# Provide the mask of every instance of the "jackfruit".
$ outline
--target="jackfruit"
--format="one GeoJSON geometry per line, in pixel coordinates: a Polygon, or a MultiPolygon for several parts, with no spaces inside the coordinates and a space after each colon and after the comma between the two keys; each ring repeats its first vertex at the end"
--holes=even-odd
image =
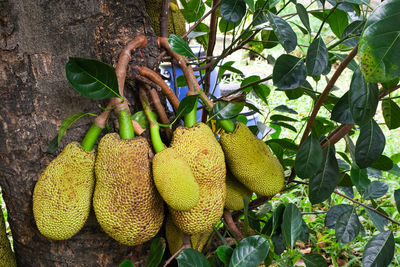
{"type": "MultiPolygon", "coordinates": [[[[186,33],[185,20],[182,14],[179,10],[176,10],[177,4],[177,0],[170,0],[170,7],[168,19],[168,34],[175,34],[181,36],[186,33]]],[[[156,1],[149,0],[145,1],[146,10],[150,18],[151,24],[157,36],[160,36],[160,13],[162,9],[162,4],[163,0],[154,0],[156,1]]]]}
{"type": "Polygon", "coordinates": [[[63,150],[46,168],[39,178],[35,186],[33,194],[33,213],[36,224],[40,232],[47,237],[56,240],[62,240],[70,238],[78,232],[83,226],[88,218],[95,179],[94,176],[95,151],[87,152],[78,142],[70,142],[63,150]]]}
{"type": "Polygon", "coordinates": [[[237,122],[233,133],[223,133],[220,139],[221,145],[224,151],[227,163],[233,175],[250,190],[260,195],[267,196],[272,196],[279,192],[284,187],[284,175],[283,168],[276,157],[271,152],[268,146],[261,140],[256,137],[244,124],[237,122]]]}
{"type": "Polygon", "coordinates": [[[150,239],[158,233],[163,221],[163,203],[161,198],[156,189],[151,176],[150,159],[152,155],[151,149],[146,139],[142,137],[138,137],[128,140],[122,140],[117,133],[111,133],[104,136],[99,143],[97,156],[95,166],[96,182],[93,200],[93,205],[97,220],[104,231],[113,238],[123,244],[132,246],[140,244],[150,239]]]}
{"type": "Polygon", "coordinates": [[[199,199],[199,187],[195,179],[189,166],[183,158],[179,156],[175,149],[171,148],[167,148],[156,154],[153,160],[153,178],[158,191],[166,203],[172,208],[176,210],[186,211],[194,207],[197,203],[199,199]]]}
{"type": "Polygon", "coordinates": [[[244,208],[244,204],[243,200],[244,196],[250,200],[253,193],[242,184],[234,178],[230,172],[228,170],[227,174],[226,183],[227,193],[225,203],[225,208],[229,210],[240,210],[244,208]]]}
{"type": "Polygon", "coordinates": [[[0,207],[0,266],[14,267],[18,266],[16,264],[15,256],[11,249],[10,242],[7,236],[5,223],[2,211],[0,207]]]}
{"type": "Polygon", "coordinates": [[[226,174],[225,159],[221,147],[215,138],[210,128],[205,123],[199,123],[190,128],[180,127],[175,130],[172,140],[171,145],[178,153],[189,165],[199,186],[200,192],[200,197],[198,202],[193,208],[188,211],[180,211],[169,208],[174,222],[183,232],[190,235],[207,231],[218,222],[222,215],[226,195],[225,178],[226,174]]]}

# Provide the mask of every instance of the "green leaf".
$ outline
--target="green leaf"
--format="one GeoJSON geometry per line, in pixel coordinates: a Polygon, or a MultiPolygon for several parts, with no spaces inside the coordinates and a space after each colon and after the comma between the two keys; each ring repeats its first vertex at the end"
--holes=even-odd
{"type": "Polygon", "coordinates": [[[386,171],[388,171],[392,169],[394,164],[393,165],[393,161],[388,157],[384,155],[382,155],[373,163],[372,163],[371,167],[375,169],[386,171]]]}
{"type": "Polygon", "coordinates": [[[345,40],[342,44],[352,47],[355,47],[359,42],[359,37],[362,31],[363,27],[363,24],[366,22],[359,20],[355,20],[346,27],[343,32],[341,38],[342,39],[350,37],[349,39],[345,40]]]}
{"type": "Polygon", "coordinates": [[[184,250],[180,253],[180,255],[176,258],[179,267],[211,267],[210,263],[209,262],[205,256],[196,250],[189,248],[184,250]]]}
{"type": "MultiPolygon", "coordinates": [[[[205,11],[205,6],[202,0],[188,0],[183,6],[184,8],[179,10],[182,12],[182,13],[186,21],[189,23],[195,22],[199,20],[203,15],[205,11]]],[[[181,4],[183,1],[181,0],[181,4]]]]}
{"type": "Polygon", "coordinates": [[[271,116],[270,115],[270,120],[273,121],[282,121],[297,122],[297,120],[293,118],[278,114],[276,114],[271,116]]]}
{"type": "Polygon", "coordinates": [[[352,183],[356,186],[358,191],[363,192],[369,186],[371,182],[368,177],[367,170],[368,169],[360,169],[357,165],[353,163],[351,169],[350,174],[352,183]]]}
{"type": "Polygon", "coordinates": [[[295,110],[290,108],[285,105],[280,105],[276,107],[273,110],[286,113],[293,114],[297,115],[298,114],[295,110]]]}
{"type": "Polygon", "coordinates": [[[293,151],[297,151],[298,147],[292,140],[287,138],[282,138],[284,139],[271,139],[266,141],[267,144],[269,145],[273,143],[279,144],[282,147],[286,149],[292,150],[293,151]]]}
{"type": "Polygon", "coordinates": [[[400,189],[398,189],[394,191],[394,197],[397,209],[400,214],[400,189]]]}
{"type": "Polygon", "coordinates": [[[244,102],[231,102],[220,101],[216,102],[212,111],[210,115],[210,119],[211,118],[219,120],[226,119],[230,119],[236,117],[242,110],[244,106],[244,102]]]}
{"type": "Polygon", "coordinates": [[[326,267],[328,266],[326,261],[323,256],[322,256],[318,254],[305,254],[301,256],[306,266],[307,267],[326,267]]]}
{"type": "Polygon", "coordinates": [[[149,253],[147,262],[146,267],[157,267],[161,263],[165,250],[165,248],[161,242],[159,237],[153,239],[151,244],[150,251],[149,253]]]}
{"type": "Polygon", "coordinates": [[[294,204],[290,203],[286,206],[286,207],[284,211],[282,225],[282,233],[287,247],[291,249],[294,247],[296,242],[299,238],[302,232],[302,219],[301,214],[298,209],[294,204]]]}
{"type": "Polygon", "coordinates": [[[196,58],[196,57],[191,49],[184,39],[181,38],[181,37],[174,34],[172,34],[169,36],[168,43],[169,45],[172,50],[173,51],[178,54],[183,56],[196,58]]]}
{"type": "Polygon", "coordinates": [[[331,115],[331,119],[337,122],[344,124],[354,124],[354,121],[351,114],[349,104],[349,94],[347,91],[339,100],[335,105],[332,111],[331,115]]]}
{"type": "Polygon", "coordinates": [[[363,75],[359,68],[353,74],[350,86],[349,95],[349,104],[352,117],[356,124],[361,126],[367,123],[375,114],[379,99],[379,93],[377,84],[371,83],[366,82],[363,75]]]}
{"type": "Polygon", "coordinates": [[[381,83],[384,89],[387,90],[394,88],[397,84],[398,86],[398,84],[400,80],[400,78],[396,78],[387,82],[383,82],[381,83]]]}
{"type": "Polygon", "coordinates": [[[286,208],[287,207],[283,204],[280,204],[275,210],[273,214],[272,221],[272,230],[271,234],[272,234],[282,225],[284,212],[286,208]]]}
{"type": "Polygon", "coordinates": [[[340,39],[341,36],[348,24],[348,18],[347,13],[341,10],[337,9],[329,16],[328,20],[327,20],[333,33],[340,39]]]}
{"type": "MultiPolygon", "coordinates": [[[[144,111],[143,110],[135,113],[131,116],[131,119],[139,123],[140,126],[144,129],[148,129],[149,127],[149,123],[146,116],[144,111]]],[[[156,116],[157,118],[157,116],[154,112],[150,111],[156,116]]]]}
{"type": "Polygon", "coordinates": [[[231,258],[233,253],[233,249],[229,246],[219,246],[216,251],[217,254],[219,259],[225,264],[229,264],[231,258]]]}
{"type": "Polygon", "coordinates": [[[219,70],[218,77],[221,78],[222,78],[222,76],[225,72],[227,70],[234,73],[241,75],[243,75],[243,72],[240,70],[236,68],[232,67],[232,65],[236,62],[232,61],[229,61],[223,64],[224,65],[219,66],[219,70]]]}
{"type": "Polygon", "coordinates": [[[295,89],[289,90],[284,90],[285,93],[289,100],[294,100],[300,98],[305,92],[303,88],[300,87],[295,89]]]}
{"type": "Polygon", "coordinates": [[[338,204],[340,205],[336,205],[331,208],[330,208],[325,217],[325,226],[331,229],[334,229],[336,225],[336,223],[339,217],[345,212],[353,210],[353,206],[352,205],[344,204],[338,204]]]}
{"type": "Polygon", "coordinates": [[[232,30],[237,27],[240,23],[240,21],[239,21],[235,23],[229,22],[221,18],[220,22],[218,24],[219,30],[223,33],[228,32],[232,30]]]}
{"type": "Polygon", "coordinates": [[[250,11],[253,12],[255,11],[255,0],[244,0],[246,3],[250,11]]]}
{"type": "Polygon", "coordinates": [[[312,204],[320,203],[329,198],[332,193],[336,187],[338,183],[339,177],[339,169],[337,161],[335,155],[335,149],[333,146],[329,146],[323,150],[323,158],[322,165],[318,171],[316,175],[311,178],[309,184],[309,198],[312,204]]]}
{"type": "Polygon", "coordinates": [[[382,101],[382,110],[384,119],[387,126],[390,130],[396,129],[396,128],[400,127],[400,108],[393,100],[389,99],[386,99],[382,101]]]}
{"type": "Polygon", "coordinates": [[[400,2],[396,0],[390,0],[384,2],[380,5],[369,15],[361,37],[358,52],[361,59],[361,67],[367,81],[372,82],[386,82],[394,79],[400,76],[400,23],[394,23],[400,20],[400,13],[397,11],[400,10],[400,2]]]}
{"type": "Polygon", "coordinates": [[[269,248],[269,244],[268,240],[263,237],[258,235],[253,235],[255,236],[250,236],[242,240],[234,250],[228,267],[256,267],[261,264],[268,254],[269,248]]]}
{"type": "Polygon", "coordinates": [[[297,44],[297,37],[295,33],[289,24],[284,20],[278,16],[268,11],[267,15],[270,23],[279,41],[287,53],[291,52],[296,48],[297,44]]]}
{"type": "Polygon", "coordinates": [[[373,237],[366,245],[364,249],[362,260],[363,266],[366,267],[379,266],[381,267],[388,266],[391,262],[394,255],[395,245],[394,237],[392,231],[385,231],[373,237]]]}
{"type": "Polygon", "coordinates": [[[319,141],[314,134],[310,134],[302,145],[297,153],[294,166],[295,170],[297,176],[304,179],[312,177],[316,173],[320,167],[322,163],[323,157],[323,151],[320,145],[319,141]]]}
{"type": "Polygon", "coordinates": [[[302,4],[298,3],[296,5],[296,10],[299,17],[301,21],[308,31],[309,32],[311,33],[311,28],[310,26],[309,17],[306,9],[302,4]]]}
{"type": "Polygon", "coordinates": [[[262,101],[268,105],[268,101],[267,98],[270,93],[270,88],[264,84],[258,84],[254,86],[253,89],[256,94],[262,101]]]}
{"type": "Polygon", "coordinates": [[[357,215],[355,211],[352,209],[341,214],[337,220],[336,222],[335,229],[335,234],[338,241],[342,243],[347,243],[351,242],[356,238],[359,233],[361,224],[357,215]]]}
{"type": "Polygon", "coordinates": [[[287,89],[285,90],[295,89],[299,87],[303,84],[306,79],[307,73],[306,75],[306,70],[303,59],[290,55],[282,54],[276,61],[273,71],[273,84],[280,89],[287,89]]]}
{"type": "Polygon", "coordinates": [[[371,198],[375,198],[373,199],[379,198],[385,195],[388,191],[388,184],[384,182],[380,181],[372,181],[368,188],[365,191],[364,196],[366,199],[371,198]]]}
{"type": "Polygon", "coordinates": [[[326,68],[328,64],[328,51],[324,42],[322,38],[315,38],[309,47],[307,53],[306,59],[306,63],[307,71],[308,75],[314,76],[321,75],[326,68]]]}
{"type": "Polygon", "coordinates": [[[74,89],[85,97],[97,99],[104,99],[114,97],[120,97],[118,89],[118,83],[114,68],[105,63],[98,60],[74,57],[70,57],[65,68],[66,72],[66,76],[71,85],[74,89]]]}
{"type": "Polygon", "coordinates": [[[56,136],[50,141],[47,151],[50,152],[55,152],[58,148],[59,147],[58,140],[58,135],[56,136]]]}
{"type": "Polygon", "coordinates": [[[175,117],[180,117],[185,115],[189,113],[197,104],[197,102],[199,95],[190,95],[183,98],[180,103],[177,112],[177,116],[175,117]]]}
{"type": "Polygon", "coordinates": [[[60,128],[57,139],[57,144],[59,145],[60,142],[62,137],[68,128],[75,122],[81,118],[87,115],[95,116],[94,114],[88,113],[77,113],[70,116],[63,120],[63,121],[60,128]]]}
{"type": "Polygon", "coordinates": [[[233,22],[231,23],[239,22],[244,16],[246,12],[246,5],[245,1],[241,0],[222,0],[220,7],[220,13],[224,20],[228,22],[233,22]]]}
{"type": "Polygon", "coordinates": [[[280,121],[274,121],[270,123],[273,124],[278,125],[280,126],[288,129],[294,132],[297,132],[297,129],[293,126],[290,124],[280,121]]]}
{"type": "Polygon", "coordinates": [[[125,260],[118,266],[121,267],[134,267],[134,264],[129,260],[125,260]]]}
{"type": "Polygon", "coordinates": [[[263,41],[263,45],[264,49],[270,49],[278,45],[279,43],[279,41],[274,31],[270,30],[262,30],[261,33],[261,40],[263,41]]]}
{"type": "MultiPolygon", "coordinates": [[[[370,218],[374,225],[380,232],[384,232],[385,231],[385,227],[388,223],[388,220],[384,217],[375,212],[372,211],[366,208],[365,207],[365,211],[370,218]]],[[[367,205],[372,208],[373,208],[373,206],[369,204],[367,205]]]]}
{"type": "Polygon", "coordinates": [[[356,143],[355,152],[355,158],[357,165],[361,168],[365,168],[370,166],[374,162],[379,159],[384,149],[385,145],[385,137],[382,131],[377,123],[371,118],[370,122],[361,127],[359,136],[356,143]]]}

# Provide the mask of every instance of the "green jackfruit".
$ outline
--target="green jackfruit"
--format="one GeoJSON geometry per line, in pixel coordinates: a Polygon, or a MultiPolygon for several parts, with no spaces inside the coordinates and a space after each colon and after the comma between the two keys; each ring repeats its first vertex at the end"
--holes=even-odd
{"type": "Polygon", "coordinates": [[[14,267],[18,266],[16,264],[15,256],[11,249],[10,242],[7,236],[5,223],[2,211],[0,207],[0,266],[14,267]]]}
{"type": "MultiPolygon", "coordinates": [[[[175,34],[181,36],[186,33],[185,20],[181,12],[170,7],[169,13],[168,24],[168,34],[175,34]]],[[[146,0],[145,3],[147,12],[150,18],[151,24],[157,36],[160,36],[160,15],[162,8],[162,4],[163,0],[146,0]]],[[[176,6],[177,2],[176,0],[171,0],[170,3],[171,7],[172,5],[176,6]]]]}
{"type": "Polygon", "coordinates": [[[95,178],[94,173],[95,153],[84,150],[80,144],[76,142],[70,142],[63,150],[46,168],[39,178],[35,186],[33,194],[33,212],[37,227],[42,234],[49,238],[57,240],[62,240],[70,238],[78,232],[84,225],[89,215],[91,200],[95,178]]]}
{"type": "Polygon", "coordinates": [[[95,189],[93,199],[93,205],[97,220],[104,231],[113,238],[123,244],[132,246],[137,245],[149,240],[157,234],[163,222],[163,202],[154,185],[151,175],[150,159],[152,155],[151,149],[146,139],[141,137],[130,140],[122,140],[117,133],[111,133],[104,136],[99,143],[97,156],[95,165],[96,181],[95,189]]]}
{"type": "Polygon", "coordinates": [[[195,206],[199,199],[199,187],[195,179],[189,166],[183,158],[179,156],[175,149],[171,148],[167,148],[156,154],[153,160],[153,165],[152,165],[154,181],[158,191],[166,203],[172,208],[178,210],[185,211],[189,210],[195,206]]]}
{"type": "Polygon", "coordinates": [[[233,133],[223,133],[220,139],[221,145],[224,151],[228,166],[234,176],[250,190],[260,195],[267,196],[272,196],[280,192],[284,185],[284,174],[283,169],[277,158],[272,154],[268,146],[263,141],[259,139],[243,124],[238,122],[233,133]]]}
{"type": "Polygon", "coordinates": [[[225,203],[225,208],[229,210],[240,210],[244,208],[243,196],[251,200],[252,192],[248,189],[242,184],[234,178],[230,172],[228,170],[227,174],[226,183],[227,193],[225,203]]]}
{"type": "Polygon", "coordinates": [[[200,198],[198,203],[189,211],[179,211],[169,208],[175,224],[184,232],[191,235],[207,231],[218,222],[222,215],[225,201],[226,193],[225,181],[226,171],[224,154],[211,129],[206,124],[200,123],[190,128],[182,127],[177,128],[174,133],[171,145],[178,153],[189,165],[200,188],[200,198]]]}

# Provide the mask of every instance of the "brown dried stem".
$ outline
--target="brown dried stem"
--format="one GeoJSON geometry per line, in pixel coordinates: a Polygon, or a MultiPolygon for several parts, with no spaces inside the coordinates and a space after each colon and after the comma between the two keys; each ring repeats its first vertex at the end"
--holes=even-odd
{"type": "Polygon", "coordinates": [[[242,240],[244,237],[242,233],[239,230],[234,222],[233,217],[232,219],[232,215],[229,210],[224,210],[224,213],[223,211],[225,222],[227,223],[228,227],[237,238],[238,240],[242,240]]]}

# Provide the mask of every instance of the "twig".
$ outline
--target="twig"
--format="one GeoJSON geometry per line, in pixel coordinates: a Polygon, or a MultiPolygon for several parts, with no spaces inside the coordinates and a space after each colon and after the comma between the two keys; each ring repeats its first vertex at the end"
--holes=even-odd
{"type": "Polygon", "coordinates": [[[225,221],[227,224],[229,228],[232,232],[238,239],[238,240],[242,240],[244,237],[242,233],[239,230],[233,220],[232,215],[228,210],[224,210],[224,217],[225,221]]]}
{"type": "Polygon", "coordinates": [[[170,2],[170,0],[163,0],[162,3],[162,7],[160,17],[160,36],[163,37],[168,37],[168,17],[170,2]]]}
{"type": "Polygon", "coordinates": [[[381,90],[379,96],[381,99],[386,96],[400,88],[400,85],[397,85],[397,86],[391,89],[387,90],[381,90]]]}
{"type": "Polygon", "coordinates": [[[181,247],[165,262],[164,267],[165,267],[169,264],[170,264],[172,260],[178,256],[184,249],[189,248],[191,247],[190,242],[190,236],[186,235],[187,234],[182,233],[183,236],[182,237],[183,243],[181,247]]]}
{"type": "Polygon", "coordinates": [[[328,137],[322,141],[321,145],[323,149],[325,148],[329,145],[331,145],[331,146],[335,144],[345,136],[349,133],[354,126],[354,124],[342,124],[331,133],[333,134],[328,135],[328,137]]]}
{"type": "Polygon", "coordinates": [[[149,79],[137,73],[134,76],[135,79],[140,81],[145,84],[149,85],[150,87],[154,88],[158,91],[161,92],[162,90],[160,86],[149,79]]]}

